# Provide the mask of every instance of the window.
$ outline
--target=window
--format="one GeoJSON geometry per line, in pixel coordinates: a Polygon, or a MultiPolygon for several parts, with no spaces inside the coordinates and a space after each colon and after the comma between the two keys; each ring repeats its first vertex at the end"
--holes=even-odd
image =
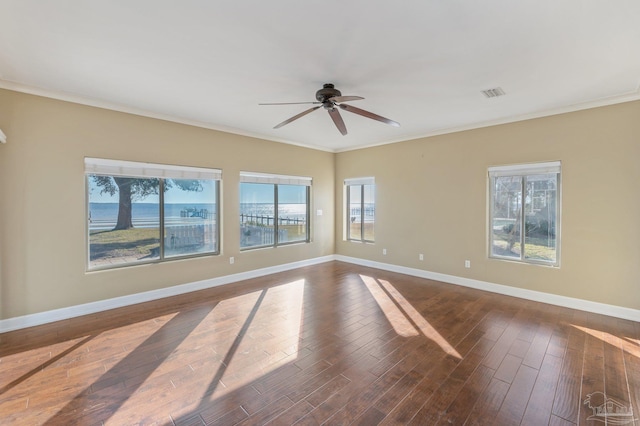
{"type": "Polygon", "coordinates": [[[347,240],[367,242],[374,242],[375,208],[375,182],[373,177],[368,178],[350,179],[345,179],[346,205],[346,231],[347,240]]]}
{"type": "Polygon", "coordinates": [[[89,158],[85,158],[85,168],[87,192],[88,246],[88,270],[94,270],[192,256],[219,254],[219,182],[221,178],[221,170],[89,158]]]}
{"type": "Polygon", "coordinates": [[[264,247],[273,247],[284,244],[302,242],[309,242],[310,192],[311,178],[241,172],[240,181],[240,249],[246,249],[264,247]]]}
{"type": "Polygon", "coordinates": [[[560,162],[495,167],[489,168],[490,194],[490,257],[506,259],[557,266],[559,262],[560,172],[560,162]]]}

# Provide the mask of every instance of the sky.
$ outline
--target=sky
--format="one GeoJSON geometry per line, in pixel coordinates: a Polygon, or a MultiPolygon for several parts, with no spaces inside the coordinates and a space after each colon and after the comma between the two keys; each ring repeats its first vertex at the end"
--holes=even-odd
{"type": "MultiPolygon", "coordinates": [[[[203,190],[202,192],[184,191],[174,186],[165,193],[165,203],[177,204],[204,203],[211,203],[215,198],[215,187],[212,181],[202,180],[203,190]]],[[[246,183],[241,184],[240,197],[240,203],[273,203],[274,199],[273,185],[269,184],[259,184],[246,183]]],[[[279,185],[279,204],[288,204],[305,203],[306,194],[305,187],[292,185],[279,185]]],[[[96,186],[93,180],[89,177],[89,202],[94,203],[118,203],[118,195],[117,193],[112,196],[108,193],[100,194],[101,188],[96,186]]],[[[140,203],[151,203],[156,204],[160,201],[158,195],[150,195],[143,199],[133,201],[140,203]]]]}
{"type": "MultiPolygon", "coordinates": [[[[274,203],[274,194],[273,185],[269,184],[261,184],[246,183],[241,184],[240,193],[240,203],[274,203]]],[[[287,204],[306,203],[306,190],[304,186],[292,185],[278,185],[278,200],[280,204],[287,204]]]]}

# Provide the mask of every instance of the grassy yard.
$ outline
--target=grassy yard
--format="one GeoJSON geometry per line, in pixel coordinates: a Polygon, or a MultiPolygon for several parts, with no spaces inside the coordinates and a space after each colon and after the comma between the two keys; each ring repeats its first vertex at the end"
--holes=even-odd
{"type": "Polygon", "coordinates": [[[152,251],[159,248],[160,241],[158,228],[134,228],[126,230],[113,230],[95,231],[90,234],[90,261],[128,257],[144,258],[145,257],[152,257],[152,251]]]}
{"type": "MultiPolygon", "coordinates": [[[[89,260],[93,263],[100,263],[120,259],[153,259],[158,257],[160,242],[158,228],[132,228],[132,229],[113,231],[115,230],[93,231],[89,237],[89,260]]],[[[306,225],[280,225],[279,228],[287,231],[288,241],[303,241],[307,239],[306,230],[306,225]]],[[[190,254],[194,252],[193,248],[189,247],[186,253],[190,254]]]]}
{"type": "MultiPolygon", "coordinates": [[[[554,262],[556,259],[555,241],[544,238],[539,238],[527,236],[525,240],[526,247],[525,258],[528,259],[548,261],[554,262]]],[[[521,251],[520,243],[518,242],[514,244],[510,251],[508,248],[508,236],[505,232],[499,231],[501,232],[494,232],[494,253],[502,256],[513,257],[520,257],[521,251]]]]}

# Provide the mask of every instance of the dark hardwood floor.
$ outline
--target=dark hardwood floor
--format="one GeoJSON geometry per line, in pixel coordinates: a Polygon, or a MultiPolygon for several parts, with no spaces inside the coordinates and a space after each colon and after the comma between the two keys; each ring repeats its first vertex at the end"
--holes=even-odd
{"type": "Polygon", "coordinates": [[[330,262],[216,288],[0,335],[0,424],[91,425],[148,425],[361,424],[573,425],[639,424],[640,410],[640,324],[632,322],[338,262],[330,262]]]}

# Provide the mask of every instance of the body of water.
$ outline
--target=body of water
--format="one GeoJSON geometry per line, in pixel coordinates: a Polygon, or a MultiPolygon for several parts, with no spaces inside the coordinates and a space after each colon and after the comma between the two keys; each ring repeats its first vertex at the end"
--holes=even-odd
{"type": "MultiPolygon", "coordinates": [[[[90,203],[89,207],[92,229],[105,228],[116,225],[119,203],[90,203]]],[[[169,222],[195,216],[194,212],[208,211],[210,215],[215,214],[216,208],[215,204],[193,203],[177,203],[173,204],[165,204],[165,220],[169,222]]],[[[157,226],[159,219],[159,204],[153,203],[132,203],[132,220],[135,226],[157,226]]],[[[240,206],[240,214],[249,215],[274,216],[274,205],[267,203],[245,203],[240,206]]],[[[306,219],[306,204],[284,204],[279,206],[279,216],[294,219],[306,219]]],[[[208,219],[216,219],[213,215],[208,219]]]]}
{"type": "MultiPolygon", "coordinates": [[[[90,203],[90,216],[93,221],[117,221],[119,203],[90,203]]],[[[181,212],[189,210],[200,210],[205,209],[211,212],[215,212],[215,204],[189,203],[178,203],[176,204],[165,204],[165,217],[170,218],[174,217],[177,218],[181,217],[181,212]]],[[[159,219],[159,204],[149,203],[132,203],[132,220],[138,220],[159,219]]]]}
{"type": "MultiPolygon", "coordinates": [[[[247,215],[260,215],[274,217],[274,205],[270,203],[240,203],[240,214],[247,215]]],[[[278,206],[279,210],[279,216],[291,218],[302,219],[306,217],[306,204],[281,204],[278,206]]]]}
{"type": "MultiPolygon", "coordinates": [[[[209,219],[215,219],[215,204],[195,203],[176,203],[174,204],[165,204],[165,221],[170,222],[193,216],[193,212],[199,212],[206,209],[210,214],[209,219]]],[[[90,203],[91,229],[105,228],[116,225],[118,211],[118,203],[90,203]]],[[[151,203],[132,203],[132,219],[135,226],[158,226],[159,218],[159,204],[151,203]]],[[[270,203],[240,203],[240,214],[274,217],[274,205],[270,203]]],[[[306,204],[281,204],[279,208],[279,217],[283,218],[304,220],[306,216],[306,204]]],[[[375,204],[365,204],[365,222],[374,221],[375,213],[375,204]]],[[[354,220],[360,222],[360,207],[352,209],[350,213],[354,220]]]]}

